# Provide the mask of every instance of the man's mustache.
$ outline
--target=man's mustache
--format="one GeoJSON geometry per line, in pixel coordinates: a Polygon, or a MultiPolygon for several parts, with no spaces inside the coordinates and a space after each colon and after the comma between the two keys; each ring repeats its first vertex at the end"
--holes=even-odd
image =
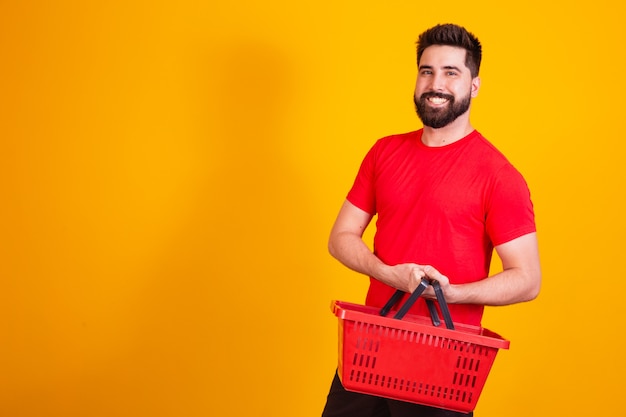
{"type": "Polygon", "coordinates": [[[425,100],[429,98],[441,98],[445,99],[449,101],[453,101],[454,100],[454,96],[447,94],[436,92],[425,92],[427,93],[423,93],[420,97],[421,100],[425,100]]]}

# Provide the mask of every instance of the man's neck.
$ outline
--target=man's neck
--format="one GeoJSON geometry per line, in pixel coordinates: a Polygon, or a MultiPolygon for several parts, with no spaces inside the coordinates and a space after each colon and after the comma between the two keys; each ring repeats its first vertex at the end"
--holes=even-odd
{"type": "Polygon", "coordinates": [[[429,147],[439,147],[448,145],[457,141],[463,138],[469,134],[474,130],[468,119],[462,118],[458,118],[457,120],[441,128],[435,129],[424,125],[423,133],[421,139],[423,144],[429,147]]]}

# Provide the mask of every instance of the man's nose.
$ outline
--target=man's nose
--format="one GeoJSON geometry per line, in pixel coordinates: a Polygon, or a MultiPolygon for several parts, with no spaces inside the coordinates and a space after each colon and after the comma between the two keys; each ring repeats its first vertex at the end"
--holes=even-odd
{"type": "Polygon", "coordinates": [[[430,86],[433,91],[443,91],[445,85],[445,81],[443,76],[440,74],[434,74],[431,78],[431,84],[430,86]]]}

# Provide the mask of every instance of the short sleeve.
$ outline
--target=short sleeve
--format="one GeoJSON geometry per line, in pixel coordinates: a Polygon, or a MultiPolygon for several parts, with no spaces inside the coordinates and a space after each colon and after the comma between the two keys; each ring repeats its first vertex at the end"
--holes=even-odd
{"type": "Polygon", "coordinates": [[[377,153],[378,143],[369,150],[362,162],[353,184],[347,196],[347,200],[359,208],[372,215],[376,215],[376,207],[375,178],[377,153]]]}
{"type": "Polygon", "coordinates": [[[487,232],[494,246],[502,244],[529,233],[536,232],[534,210],[527,184],[522,175],[510,164],[505,164],[496,176],[487,202],[486,225],[487,232]]]}

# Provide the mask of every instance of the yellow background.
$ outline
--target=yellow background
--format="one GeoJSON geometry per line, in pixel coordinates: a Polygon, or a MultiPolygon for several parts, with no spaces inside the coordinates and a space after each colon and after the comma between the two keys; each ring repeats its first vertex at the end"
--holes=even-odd
{"type": "Polygon", "coordinates": [[[608,0],[555,2],[286,1],[60,1],[0,2],[0,412],[6,417],[219,416],[319,416],[336,362],[336,319],[329,311],[330,299],[362,302],[367,281],[342,267],[326,253],[327,234],[364,153],[378,137],[419,128],[411,99],[415,73],[414,41],[421,31],[438,22],[457,22],[475,32],[483,42],[482,88],[473,108],[473,124],[511,159],[527,178],[535,202],[544,275],[542,294],[532,303],[487,310],[484,325],[512,340],[511,350],[500,352],[476,412],[482,417],[621,415],[626,369],[623,342],[625,148],[623,126],[625,27],[622,14],[608,0]]]}

